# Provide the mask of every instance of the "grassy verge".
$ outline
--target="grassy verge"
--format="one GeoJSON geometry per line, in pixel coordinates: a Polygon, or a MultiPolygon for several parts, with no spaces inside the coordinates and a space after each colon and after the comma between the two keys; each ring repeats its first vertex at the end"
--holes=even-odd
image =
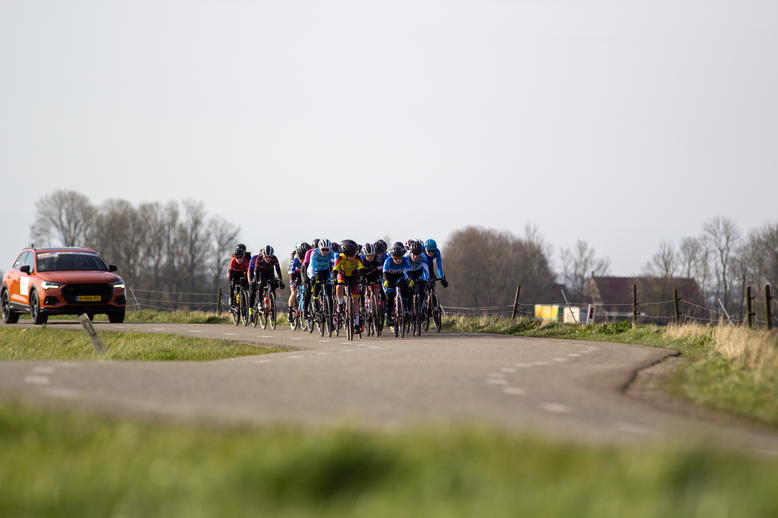
{"type": "Polygon", "coordinates": [[[228,341],[186,337],[174,334],[155,334],[134,332],[102,333],[101,337],[107,346],[108,352],[98,357],[91,343],[84,332],[80,330],[55,330],[43,328],[23,329],[0,326],[0,361],[15,360],[117,360],[140,361],[205,361],[278,352],[281,350],[234,343],[228,341]]]}
{"type": "MultiPolygon", "coordinates": [[[[191,311],[170,311],[143,310],[139,311],[127,311],[125,315],[125,322],[132,322],[171,323],[194,323],[217,324],[230,324],[232,323],[229,313],[223,312],[219,314],[215,312],[191,311]]],[[[78,318],[77,315],[58,315],[50,317],[52,321],[57,320],[74,320],[78,318]]],[[[103,314],[96,314],[93,321],[108,321],[107,315],[103,314]]]]}
{"type": "Polygon", "coordinates": [[[635,344],[676,349],[684,356],[693,360],[671,387],[674,393],[698,403],[778,428],[778,333],[723,326],[712,326],[689,325],[662,327],[651,325],[640,325],[633,329],[629,322],[605,323],[585,326],[525,319],[514,321],[508,318],[488,317],[448,317],[443,321],[444,329],[465,332],[480,332],[539,337],[574,339],[635,344]]]}
{"type": "Polygon", "coordinates": [[[187,516],[338,516],[398,517],[475,516],[613,517],[768,516],[778,515],[778,462],[748,458],[717,449],[584,447],[553,444],[542,439],[475,429],[453,432],[436,429],[419,429],[400,434],[381,434],[341,429],[303,432],[291,429],[199,429],[111,420],[71,411],[44,411],[5,404],[0,411],[0,516],[123,516],[187,516]]]}

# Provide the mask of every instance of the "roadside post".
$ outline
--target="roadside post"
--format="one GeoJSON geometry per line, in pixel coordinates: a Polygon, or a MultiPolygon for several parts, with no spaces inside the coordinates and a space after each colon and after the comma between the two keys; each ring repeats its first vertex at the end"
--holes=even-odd
{"type": "Polygon", "coordinates": [[[590,323],[594,323],[595,313],[595,306],[591,304],[588,305],[586,322],[587,326],[590,323]]]}
{"type": "Polygon", "coordinates": [[[770,285],[766,284],[764,288],[765,292],[765,310],[766,328],[768,331],[772,329],[772,317],[771,304],[770,285]]]}
{"type": "Polygon", "coordinates": [[[521,287],[521,285],[520,284],[517,288],[516,293],[513,310],[512,316],[512,320],[515,319],[517,313],[519,296],[521,287]]]}
{"type": "Polygon", "coordinates": [[[567,299],[563,289],[561,291],[569,312],[573,318],[576,324],[578,324],[578,320],[577,322],[575,315],[572,312],[570,305],[567,299]]]}
{"type": "Polygon", "coordinates": [[[217,315],[220,315],[220,311],[222,294],[222,287],[220,286],[218,290],[217,300],[216,305],[216,309],[217,315]]]}
{"type": "Polygon", "coordinates": [[[747,320],[746,320],[748,329],[751,329],[753,325],[753,318],[754,314],[752,311],[752,304],[751,287],[747,285],[746,290],[746,300],[747,320]]]}
{"type": "Polygon", "coordinates": [[[637,325],[637,319],[638,315],[637,306],[638,306],[637,299],[637,286],[635,283],[633,286],[633,302],[632,313],[633,315],[632,326],[634,329],[637,325]]]}
{"type": "Polygon", "coordinates": [[[675,315],[675,319],[676,325],[680,325],[680,316],[678,290],[673,290],[674,311],[675,315]]]}
{"type": "Polygon", "coordinates": [[[107,352],[107,348],[104,343],[101,339],[96,332],[92,323],[86,314],[82,314],[78,316],[78,319],[82,325],[88,336],[95,350],[99,354],[103,354],[107,352]]]}

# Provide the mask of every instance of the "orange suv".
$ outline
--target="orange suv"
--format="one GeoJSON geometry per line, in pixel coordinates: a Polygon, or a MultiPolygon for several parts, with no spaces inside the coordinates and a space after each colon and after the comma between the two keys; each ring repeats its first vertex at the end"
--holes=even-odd
{"type": "Polygon", "coordinates": [[[3,321],[7,324],[17,323],[21,313],[29,313],[34,324],[44,324],[50,315],[65,314],[87,314],[90,319],[97,313],[106,313],[111,323],[122,323],[125,316],[125,288],[123,280],[114,273],[118,268],[114,265],[106,265],[94,250],[87,248],[64,247],[60,248],[24,249],[17,258],[12,268],[4,274],[0,292],[3,321]]]}

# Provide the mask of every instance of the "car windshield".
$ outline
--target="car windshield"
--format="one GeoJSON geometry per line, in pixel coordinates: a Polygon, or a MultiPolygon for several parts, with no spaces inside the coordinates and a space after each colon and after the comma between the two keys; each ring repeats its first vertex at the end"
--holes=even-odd
{"type": "Polygon", "coordinates": [[[37,258],[38,272],[53,271],[108,271],[108,269],[101,259],[95,254],[71,252],[50,252],[46,253],[38,253],[37,258]]]}

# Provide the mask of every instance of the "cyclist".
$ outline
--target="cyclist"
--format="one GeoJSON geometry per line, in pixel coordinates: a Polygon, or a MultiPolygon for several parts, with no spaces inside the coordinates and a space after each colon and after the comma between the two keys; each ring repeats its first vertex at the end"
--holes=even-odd
{"type": "Polygon", "coordinates": [[[236,285],[239,286],[241,278],[246,278],[249,265],[249,261],[246,255],[246,248],[244,244],[238,244],[235,248],[234,252],[231,258],[229,269],[229,281],[230,285],[229,304],[230,306],[234,306],[235,302],[235,291],[236,285]]]}
{"type": "Polygon", "coordinates": [[[364,330],[360,325],[359,316],[358,300],[359,294],[359,282],[360,272],[364,267],[362,262],[358,255],[358,251],[356,243],[350,240],[344,240],[341,244],[340,248],[341,252],[337,258],[333,268],[333,273],[337,273],[337,283],[336,292],[340,311],[344,303],[344,296],[346,289],[346,284],[349,284],[349,291],[354,319],[353,325],[356,330],[358,327],[360,332],[364,330]]]}
{"type": "Polygon", "coordinates": [[[410,261],[405,255],[406,251],[402,243],[395,243],[391,251],[390,257],[384,263],[383,268],[383,284],[386,295],[386,313],[388,321],[388,325],[393,325],[393,314],[396,294],[395,285],[399,285],[402,299],[404,303],[408,300],[408,286],[413,287],[413,281],[408,281],[408,273],[411,268],[410,261]]]}
{"type": "Polygon", "coordinates": [[[306,313],[309,310],[311,295],[316,306],[323,285],[327,296],[331,295],[331,286],[329,282],[331,274],[332,262],[334,255],[332,251],[331,242],[325,238],[318,241],[318,247],[311,250],[304,264],[309,284],[312,286],[312,290],[307,290],[305,294],[304,304],[306,313]]]}
{"type": "Polygon", "coordinates": [[[274,254],[274,250],[272,246],[266,245],[257,256],[253,257],[249,266],[249,276],[252,280],[249,299],[250,309],[250,317],[253,317],[253,310],[255,299],[257,293],[262,294],[265,286],[268,285],[275,296],[274,275],[274,270],[276,271],[281,290],[285,287],[283,282],[280,264],[277,258],[274,254]]]}
{"type": "Polygon", "coordinates": [[[380,283],[379,279],[382,277],[383,267],[383,262],[381,258],[377,253],[375,245],[371,243],[368,243],[363,246],[363,253],[360,258],[364,266],[363,277],[368,285],[379,299],[381,297],[380,292],[380,283]]]}
{"type": "Polygon", "coordinates": [[[293,319],[293,308],[297,299],[298,291],[298,285],[303,283],[302,278],[301,268],[304,258],[310,247],[309,243],[302,241],[298,241],[296,244],[295,250],[290,257],[289,278],[291,293],[288,302],[289,307],[288,318],[291,323],[293,319]]]}
{"type": "Polygon", "coordinates": [[[437,246],[437,243],[432,239],[428,239],[425,244],[424,256],[428,266],[428,270],[432,270],[434,262],[437,261],[437,274],[439,279],[441,279],[441,284],[447,289],[448,283],[443,274],[442,267],[442,260],[441,253],[437,246]]]}
{"type": "Polygon", "coordinates": [[[419,285],[419,293],[422,298],[422,309],[424,304],[423,296],[429,276],[428,275],[428,265],[423,255],[423,243],[419,240],[410,240],[409,247],[406,257],[410,260],[411,269],[408,273],[408,278],[415,283],[419,285]]]}

